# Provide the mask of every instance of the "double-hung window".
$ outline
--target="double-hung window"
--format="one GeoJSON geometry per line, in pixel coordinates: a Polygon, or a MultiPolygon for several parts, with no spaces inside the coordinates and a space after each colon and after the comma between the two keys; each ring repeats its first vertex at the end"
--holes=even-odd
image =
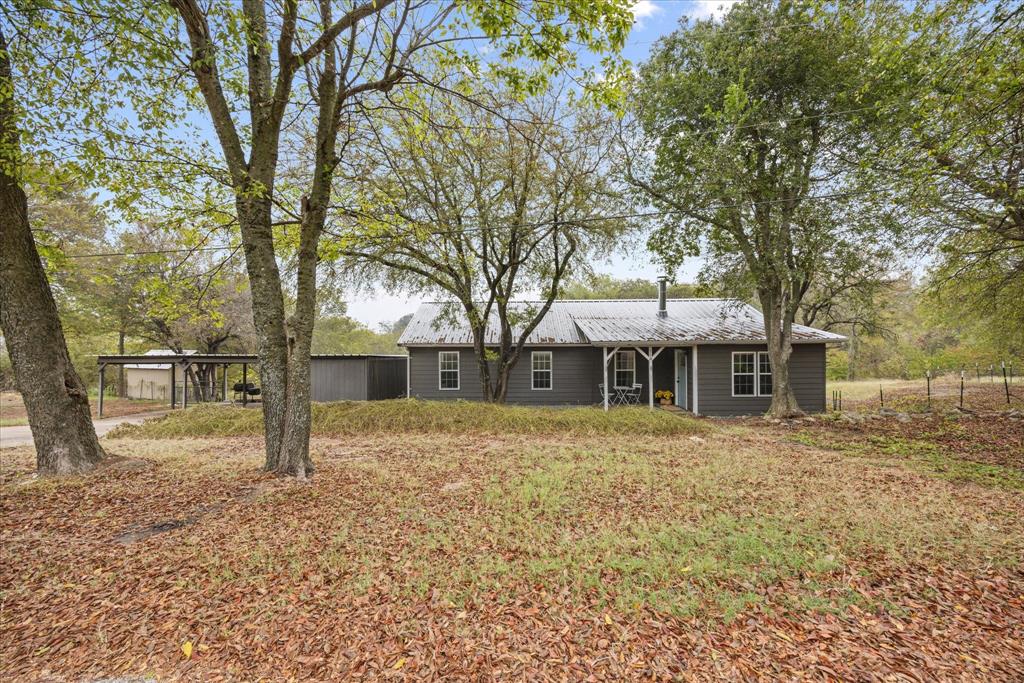
{"type": "Polygon", "coordinates": [[[614,368],[614,386],[621,387],[632,387],[635,382],[636,365],[635,360],[635,351],[618,351],[615,353],[614,368]]]}
{"type": "Polygon", "coordinates": [[[758,352],[758,392],[760,396],[771,396],[773,389],[771,364],[768,352],[758,352]]]}
{"type": "Polygon", "coordinates": [[[767,352],[754,352],[733,352],[732,357],[732,393],[734,397],[748,396],[752,397],[761,396],[772,396],[772,376],[770,359],[767,352]]]}
{"type": "Polygon", "coordinates": [[[551,351],[534,351],[531,355],[532,381],[532,390],[549,390],[553,388],[553,355],[551,351]]]}
{"type": "Polygon", "coordinates": [[[458,351],[441,351],[438,356],[439,378],[439,390],[459,390],[460,386],[460,378],[459,365],[460,355],[458,351]]]}

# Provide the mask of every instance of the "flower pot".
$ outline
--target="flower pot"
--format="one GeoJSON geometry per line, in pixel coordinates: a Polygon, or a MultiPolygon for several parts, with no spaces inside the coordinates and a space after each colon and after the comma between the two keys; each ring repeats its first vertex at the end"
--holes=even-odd
{"type": "Polygon", "coordinates": [[[662,405],[670,405],[672,400],[663,398],[664,399],[660,399],[661,406],[662,405]]]}

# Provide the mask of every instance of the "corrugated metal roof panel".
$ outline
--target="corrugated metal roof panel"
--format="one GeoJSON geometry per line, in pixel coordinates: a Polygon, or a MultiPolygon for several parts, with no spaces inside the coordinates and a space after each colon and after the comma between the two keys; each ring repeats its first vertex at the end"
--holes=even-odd
{"type": "MultiPolygon", "coordinates": [[[[610,344],[631,342],[644,344],[717,343],[733,341],[764,341],[763,317],[756,308],[734,299],[678,299],[667,301],[667,317],[657,317],[657,300],[587,300],[557,301],[528,339],[528,344],[610,344]]],[[[428,303],[421,305],[398,342],[404,345],[430,344],[445,345],[473,344],[472,334],[464,314],[453,304],[428,303]]],[[[844,341],[844,336],[794,324],[793,341],[844,341]]],[[[498,343],[498,332],[492,324],[488,331],[488,344],[498,343]]],[[[540,306],[539,302],[523,302],[518,305],[523,313],[540,306]]]]}
{"type": "MultiPolygon", "coordinates": [[[[464,345],[473,343],[473,335],[464,312],[456,304],[440,303],[424,303],[418,309],[401,336],[398,343],[404,345],[415,344],[464,345]]],[[[569,314],[559,306],[553,305],[528,338],[528,344],[587,344],[569,314]]],[[[541,304],[537,302],[518,302],[513,306],[516,313],[533,317],[541,304]]],[[[497,344],[500,340],[496,314],[488,328],[487,344],[497,344]]],[[[517,335],[522,328],[521,324],[514,329],[517,335]]]]}

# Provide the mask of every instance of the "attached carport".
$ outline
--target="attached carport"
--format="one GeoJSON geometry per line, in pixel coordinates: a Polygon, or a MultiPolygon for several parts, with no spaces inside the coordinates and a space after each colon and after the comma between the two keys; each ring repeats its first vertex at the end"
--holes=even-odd
{"type": "MultiPolygon", "coordinates": [[[[312,400],[317,401],[360,400],[377,400],[404,397],[406,393],[407,356],[380,354],[314,354],[311,359],[312,400]]],[[[221,398],[226,402],[228,394],[228,368],[233,365],[242,365],[242,386],[248,386],[248,370],[250,365],[258,366],[258,357],[253,354],[170,354],[166,355],[101,355],[97,357],[99,372],[99,389],[98,414],[102,417],[105,386],[105,370],[108,365],[127,365],[154,366],[170,364],[170,408],[178,407],[177,376],[188,377],[188,369],[193,366],[205,366],[220,370],[221,398]]],[[[180,401],[182,408],[188,407],[187,384],[180,401]]],[[[241,391],[241,403],[246,406],[249,401],[249,392],[241,391]]]]}

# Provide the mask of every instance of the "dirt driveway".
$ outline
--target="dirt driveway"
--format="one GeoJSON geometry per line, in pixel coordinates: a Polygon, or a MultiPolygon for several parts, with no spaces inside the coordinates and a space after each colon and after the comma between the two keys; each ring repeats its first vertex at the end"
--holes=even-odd
{"type": "MultiPolygon", "coordinates": [[[[160,410],[131,415],[93,420],[97,436],[102,436],[117,426],[124,423],[139,424],[148,419],[166,414],[168,410],[160,410]]],[[[17,426],[0,427],[0,448],[4,448],[29,445],[33,443],[31,431],[29,425],[15,425],[17,426]]]]}

